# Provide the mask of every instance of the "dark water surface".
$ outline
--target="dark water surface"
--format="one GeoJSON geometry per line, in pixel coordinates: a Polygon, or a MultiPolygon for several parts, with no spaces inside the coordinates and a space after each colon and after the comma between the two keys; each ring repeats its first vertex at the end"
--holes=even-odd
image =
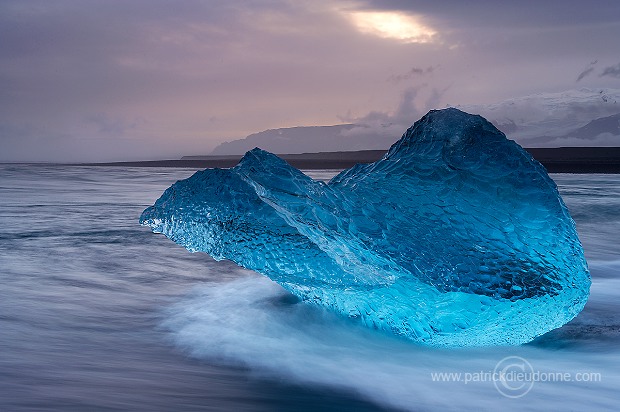
{"type": "MultiPolygon", "coordinates": [[[[216,262],[203,253],[193,254],[138,224],[138,216],[173,182],[194,173],[184,169],[0,165],[0,411],[52,410],[59,411],[148,411],[243,410],[254,411],[345,410],[520,409],[609,409],[620,402],[620,273],[620,177],[616,175],[553,175],[578,226],[593,277],[592,295],[584,312],[569,324],[523,347],[433,351],[358,326],[322,310],[295,303],[278,286],[264,278],[227,262],[216,262]],[[432,372],[492,370],[499,360],[510,355],[526,358],[537,370],[599,373],[602,379],[596,382],[537,382],[528,394],[515,400],[500,394],[492,383],[434,382],[432,372]]],[[[334,172],[309,172],[315,178],[329,178],[334,172]]]]}

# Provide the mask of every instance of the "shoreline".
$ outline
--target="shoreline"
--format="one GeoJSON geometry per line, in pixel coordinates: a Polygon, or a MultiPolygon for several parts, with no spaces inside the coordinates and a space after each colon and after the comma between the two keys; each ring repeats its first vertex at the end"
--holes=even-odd
{"type": "MultiPolygon", "coordinates": [[[[620,147],[561,147],[559,148],[524,148],[546,168],[549,173],[597,173],[620,174],[620,147]]],[[[388,150],[362,150],[364,151],[307,153],[299,154],[282,154],[278,155],[294,167],[307,170],[330,169],[347,169],[359,163],[371,163],[381,158],[388,150]]],[[[82,165],[141,167],[183,167],[200,169],[209,168],[225,168],[234,167],[243,155],[221,155],[219,156],[188,156],[175,160],[162,160],[131,162],[90,163],[82,165]]]]}
{"type": "MultiPolygon", "coordinates": [[[[582,174],[593,173],[620,174],[620,147],[562,147],[558,148],[525,148],[530,154],[546,168],[549,173],[571,173],[582,174]]],[[[312,170],[329,169],[347,169],[359,163],[371,163],[381,158],[387,150],[362,150],[364,151],[326,152],[295,154],[277,154],[292,166],[298,169],[312,170]]],[[[230,168],[235,166],[244,155],[216,155],[212,156],[185,156],[180,159],[84,163],[61,163],[66,166],[102,166],[125,167],[172,167],[197,169],[214,168],[230,168]]]]}

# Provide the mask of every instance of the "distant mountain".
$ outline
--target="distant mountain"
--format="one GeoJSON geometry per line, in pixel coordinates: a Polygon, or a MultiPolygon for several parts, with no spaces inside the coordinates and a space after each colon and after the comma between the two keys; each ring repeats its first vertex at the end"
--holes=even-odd
{"type": "MultiPolygon", "coordinates": [[[[620,89],[584,89],[553,93],[542,93],[506,100],[495,104],[455,106],[467,112],[481,115],[490,121],[510,138],[527,147],[592,146],[620,146],[620,89]]],[[[220,144],[212,151],[211,155],[233,155],[242,154],[256,147],[275,153],[284,154],[387,149],[399,138],[411,124],[383,123],[364,124],[362,119],[359,124],[346,124],[330,126],[318,126],[272,129],[250,135],[245,138],[220,144]]]]}
{"type": "Polygon", "coordinates": [[[586,140],[591,140],[595,137],[606,133],[615,136],[620,136],[620,113],[617,114],[593,120],[586,125],[576,130],[569,134],[570,137],[573,137],[586,140]]]}
{"type": "Polygon", "coordinates": [[[216,147],[212,152],[213,155],[218,155],[241,154],[256,147],[275,153],[297,153],[323,151],[336,151],[341,149],[342,142],[345,138],[342,134],[354,126],[349,124],[343,125],[303,127],[297,127],[276,129],[272,129],[249,135],[246,138],[223,143],[216,147]]]}
{"type": "MultiPolygon", "coordinates": [[[[482,115],[494,124],[510,138],[522,144],[528,145],[551,142],[557,139],[556,145],[560,146],[579,145],[579,141],[571,142],[567,141],[563,142],[562,139],[574,140],[576,131],[593,121],[611,116],[620,113],[620,89],[591,89],[583,88],[578,90],[570,90],[553,93],[542,93],[510,99],[495,104],[456,106],[465,111],[482,115]]],[[[582,143],[595,146],[600,144],[592,138],[601,135],[591,128],[582,131],[581,137],[590,141],[582,143]]],[[[604,145],[606,140],[604,136],[600,143],[604,145]]]]}
{"type": "Polygon", "coordinates": [[[297,127],[272,129],[250,135],[245,138],[219,144],[210,154],[219,155],[242,154],[256,147],[278,154],[285,154],[347,151],[368,150],[387,150],[400,136],[405,130],[401,130],[395,134],[388,124],[378,128],[371,128],[365,125],[347,124],[342,125],[297,127]]]}
{"type": "Polygon", "coordinates": [[[560,144],[564,146],[607,146],[620,147],[620,113],[596,119],[589,122],[585,125],[560,136],[543,136],[535,138],[523,139],[525,144],[531,147],[556,146],[560,144]]]}

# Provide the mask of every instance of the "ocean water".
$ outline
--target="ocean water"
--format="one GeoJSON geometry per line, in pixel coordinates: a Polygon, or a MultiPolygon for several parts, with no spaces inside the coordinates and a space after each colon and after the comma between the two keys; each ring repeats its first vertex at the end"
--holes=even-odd
{"type": "MultiPolygon", "coordinates": [[[[620,175],[553,175],[576,222],[593,278],[591,297],[584,311],[574,321],[523,346],[448,350],[422,347],[359,325],[318,308],[300,304],[270,280],[228,262],[216,262],[203,253],[191,253],[137,223],[141,210],[153,203],[167,186],[194,173],[190,169],[94,167],[39,165],[0,165],[0,411],[178,411],[219,410],[252,411],[501,410],[617,410],[620,399],[620,175]],[[498,380],[495,372],[529,372],[534,379],[498,380]]],[[[313,178],[329,179],[336,171],[308,171],[313,178]]]]}

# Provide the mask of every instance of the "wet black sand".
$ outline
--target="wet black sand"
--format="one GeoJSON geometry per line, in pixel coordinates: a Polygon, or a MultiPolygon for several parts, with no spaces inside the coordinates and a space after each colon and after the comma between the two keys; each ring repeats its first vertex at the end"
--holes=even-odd
{"type": "MultiPolygon", "coordinates": [[[[564,147],[560,148],[532,148],[526,149],[537,160],[544,165],[549,173],[620,173],[620,147],[564,147]]],[[[279,156],[298,169],[346,169],[358,163],[371,163],[381,158],[387,152],[383,150],[367,150],[361,151],[307,153],[301,154],[280,154],[279,156]]],[[[205,168],[226,168],[235,166],[243,155],[224,155],[222,156],[186,156],[180,159],[126,162],[97,163],[88,165],[139,167],[183,167],[200,169],[205,168]]]]}

